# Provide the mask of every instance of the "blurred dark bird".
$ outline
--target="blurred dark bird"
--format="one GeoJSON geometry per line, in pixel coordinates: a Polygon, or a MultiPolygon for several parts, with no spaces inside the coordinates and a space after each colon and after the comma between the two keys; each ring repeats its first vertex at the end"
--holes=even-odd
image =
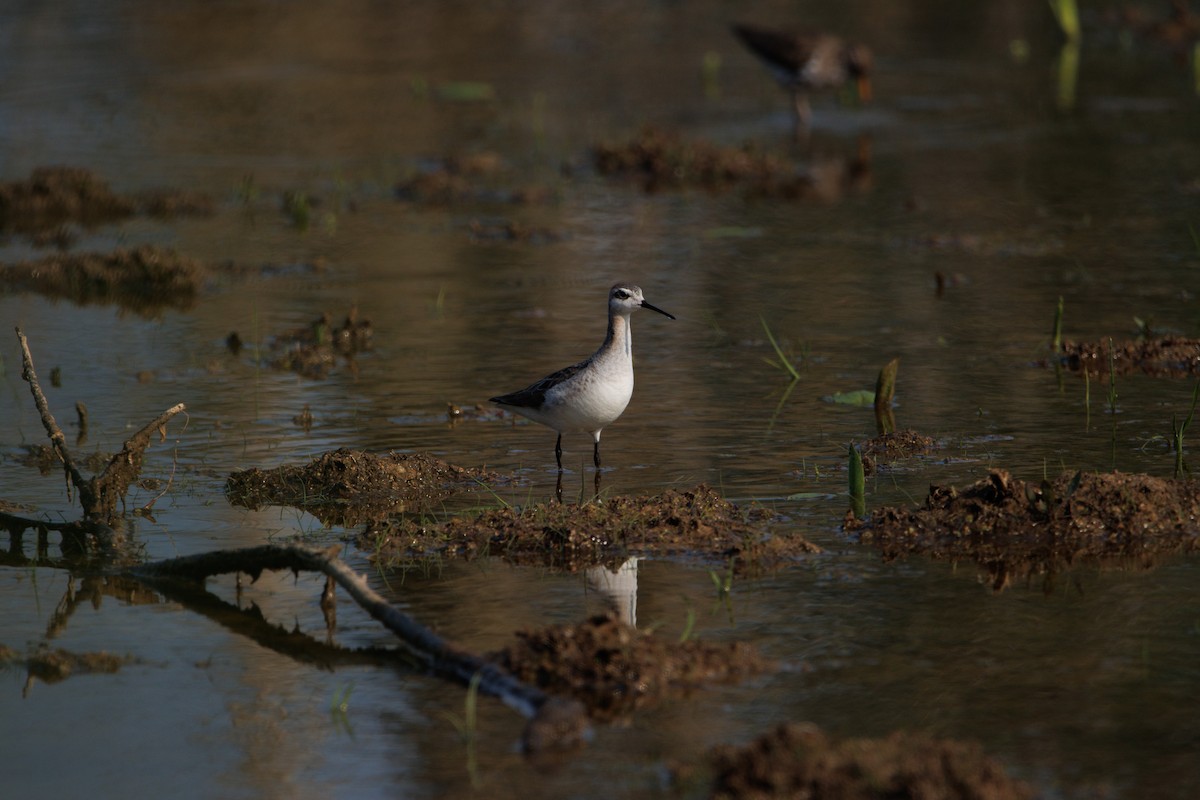
{"type": "Polygon", "coordinates": [[[807,131],[811,118],[809,92],[838,88],[851,79],[855,80],[860,102],[869,102],[871,98],[870,74],[872,69],[871,51],[862,44],[848,43],[839,37],[824,33],[796,33],[742,24],[735,24],[730,27],[739,40],[766,65],[780,84],[793,92],[798,134],[807,131]]]}

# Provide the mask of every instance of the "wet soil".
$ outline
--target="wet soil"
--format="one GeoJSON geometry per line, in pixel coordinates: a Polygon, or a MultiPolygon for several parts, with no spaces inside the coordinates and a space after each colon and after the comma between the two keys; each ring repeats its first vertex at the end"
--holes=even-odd
{"type": "Polygon", "coordinates": [[[994,469],[987,478],[961,490],[942,486],[931,486],[923,508],[911,509],[888,507],[875,510],[866,521],[848,515],[843,528],[879,550],[887,561],[914,554],[952,562],[973,561],[986,573],[989,582],[996,591],[1008,587],[1015,580],[1043,575],[1046,589],[1052,588],[1054,576],[1073,566],[1085,563],[1128,569],[1150,569],[1167,555],[1200,551],[1196,520],[1200,517],[1200,482],[1121,473],[1064,473],[1052,481],[1026,482],[994,469]]]}
{"type": "Polygon", "coordinates": [[[1110,368],[1118,374],[1138,373],[1163,377],[1179,377],[1200,374],[1200,339],[1167,336],[1123,341],[1074,342],[1070,341],[1063,342],[1061,353],[1055,363],[1060,363],[1072,370],[1096,376],[1109,374],[1110,368]]]}
{"type": "MultiPolygon", "coordinates": [[[[370,319],[358,319],[357,308],[352,308],[340,324],[334,324],[332,314],[326,312],[307,326],[282,333],[272,338],[270,364],[275,369],[291,371],[310,378],[326,378],[339,363],[345,363],[352,373],[357,371],[355,355],[371,349],[374,330],[370,319]]],[[[228,341],[231,351],[236,348],[228,341]]]]}
{"type": "Polygon", "coordinates": [[[714,644],[693,640],[681,642],[628,626],[610,612],[579,623],[518,632],[516,642],[503,650],[487,656],[521,680],[554,694],[571,696],[584,704],[590,718],[607,721],[625,718],[637,710],[671,699],[685,696],[708,685],[734,683],[776,668],[747,643],[714,644]]]}
{"type": "Polygon", "coordinates": [[[168,309],[185,310],[193,306],[209,272],[204,263],[164,248],[143,246],[132,250],[118,249],[110,253],[57,254],[34,260],[5,265],[0,272],[0,290],[11,292],[33,292],[49,298],[64,299],[79,305],[113,305],[151,318],[168,309]]]}
{"type": "Polygon", "coordinates": [[[783,723],[744,746],[721,745],[708,752],[704,766],[675,765],[671,771],[675,785],[681,788],[707,782],[709,796],[719,798],[838,798],[842,800],[878,800],[882,798],[954,798],[958,800],[1024,800],[1035,796],[1030,787],[1007,776],[1002,766],[973,743],[936,739],[920,733],[896,732],[883,739],[835,739],[812,724],[783,723]]]}
{"type": "Polygon", "coordinates": [[[230,474],[226,484],[227,497],[233,504],[255,509],[270,505],[292,506],[312,514],[327,525],[355,525],[384,519],[390,515],[411,512],[421,513],[441,508],[442,502],[455,493],[480,491],[484,486],[500,482],[500,475],[482,470],[455,466],[425,454],[376,454],[344,448],[323,454],[304,466],[284,466],[266,470],[254,468],[230,474]]]}
{"type": "Polygon", "coordinates": [[[703,484],[687,491],[670,490],[654,496],[621,496],[583,504],[544,503],[522,508],[506,507],[432,523],[404,518],[369,527],[360,537],[359,546],[385,564],[437,556],[477,557],[493,555],[514,563],[543,565],[570,570],[600,564],[617,565],[633,553],[694,557],[731,564],[738,571],[775,569],[821,549],[797,535],[772,535],[766,528],[769,512],[759,508],[743,509],[719,497],[713,489],[703,484]]]}
{"type": "Polygon", "coordinates": [[[864,139],[853,157],[812,164],[806,170],[789,159],[762,149],[751,143],[738,147],[719,146],[704,140],[688,140],[675,133],[648,126],[629,141],[597,144],[592,151],[593,164],[601,175],[635,181],[647,192],[692,187],[714,191],[741,190],[751,196],[778,199],[798,199],[807,198],[834,199],[844,191],[865,187],[870,182],[870,162],[869,143],[864,139]]]}
{"type": "Polygon", "coordinates": [[[159,190],[132,195],[114,193],[105,181],[86,169],[70,167],[48,166],[35,169],[26,180],[0,183],[0,234],[22,234],[38,245],[67,245],[73,236],[63,226],[69,223],[90,227],[117,221],[139,214],[155,216],[210,215],[216,210],[212,199],[202,194],[189,191],[159,190]]]}

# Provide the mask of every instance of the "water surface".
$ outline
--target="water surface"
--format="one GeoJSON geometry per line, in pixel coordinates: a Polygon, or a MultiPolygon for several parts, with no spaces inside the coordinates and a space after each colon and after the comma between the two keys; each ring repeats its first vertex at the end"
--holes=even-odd
{"type": "MultiPolygon", "coordinates": [[[[0,19],[0,177],[15,181],[44,163],[87,166],[125,192],[165,186],[207,191],[221,201],[214,218],[131,222],[81,233],[76,250],[158,243],[206,260],[283,268],[215,282],[191,309],[151,315],[16,295],[0,297],[0,320],[26,330],[42,376],[62,370],[48,398],[64,426],[82,399],[92,414],[87,448],[113,452],[130,433],[177,401],[189,412],[147,456],[146,474],[174,480],[149,519],[130,519],[127,532],[150,559],[293,538],[325,543],[353,536],[293,509],[242,510],[225,502],[223,484],[231,470],[302,462],[333,447],[431,452],[451,462],[518,473],[522,482],[498,490],[508,502],[543,501],[553,494],[553,433],[534,425],[445,420],[446,403],[470,407],[586,356],[601,342],[606,288],[628,279],[679,320],[636,315],[637,389],[625,417],[604,432],[605,492],[634,494],[708,482],[739,503],[765,503],[827,552],[780,574],[736,582],[730,602],[720,603],[704,566],[653,560],[638,565],[636,621],[674,636],[694,613],[699,636],[750,641],[787,664],[782,673],[638,714],[628,725],[601,729],[585,754],[554,774],[535,773],[514,750],[522,721],[496,702],[482,702],[475,770],[450,716],[463,714],[463,689],[400,670],[303,663],[176,602],[130,598],[117,587],[55,616],[83,574],[15,558],[0,570],[0,641],[11,647],[112,651],[137,659],[119,672],[26,687],[24,673],[3,672],[0,774],[18,795],[166,795],[182,797],[563,796],[658,796],[667,759],[693,759],[712,743],[744,741],[782,720],[808,720],[842,736],[881,736],[901,727],[978,740],[1011,771],[1052,797],[1178,797],[1200,782],[1194,700],[1200,690],[1200,569],[1193,558],[1134,572],[1090,566],[994,594],[970,564],[889,563],[840,535],[845,445],[875,433],[870,412],[822,402],[827,394],[872,387],[879,367],[899,356],[898,421],[941,442],[938,456],[869,481],[870,504],[919,502],[931,483],[968,483],[1001,466],[1026,479],[1078,468],[1171,474],[1170,418],[1187,413],[1192,382],[1122,377],[1113,416],[1103,387],[1040,367],[1057,298],[1064,297],[1068,337],[1131,337],[1137,316],[1159,329],[1197,336],[1195,214],[1197,108],[1190,73],[1165,50],[1093,27],[1084,42],[1072,107],[1059,102],[1059,39],[1043,6],[1011,3],[665,4],[536,8],[518,4],[127,3],[8,8],[0,19]],[[870,139],[871,183],[840,195],[789,203],[688,190],[647,194],[587,169],[589,145],[631,137],[646,122],[732,146],[747,141],[806,163],[847,161],[870,139]],[[725,30],[730,18],[821,24],[870,42],[880,56],[875,105],[863,110],[818,98],[811,147],[794,149],[788,100],[725,30]],[[479,203],[432,207],[397,202],[391,187],[433,157],[498,152],[510,186],[550,186],[554,201],[532,206],[479,203]],[[375,323],[375,348],[321,381],[273,371],[254,358],[274,334],[353,307],[375,323]],[[546,226],[562,238],[543,244],[474,241],[472,220],[546,226]],[[279,208],[284,190],[320,198],[307,231],[297,230],[279,208]],[[764,320],[799,365],[797,384],[771,365],[764,320]],[[487,83],[493,98],[467,103],[438,94],[467,82],[487,83]],[[701,63],[708,52],[721,57],[715,92],[706,92],[701,63]],[[237,357],[223,347],[232,330],[251,345],[237,357]],[[317,420],[309,432],[291,422],[306,404],[317,420]],[[939,298],[935,273],[954,278],[939,298]],[[347,715],[330,711],[348,693],[347,715]]],[[[573,621],[607,603],[582,577],[484,562],[372,577],[395,604],[469,648],[499,648],[518,627],[573,621]]],[[[52,520],[76,515],[62,480],[18,463],[23,446],[44,442],[12,338],[0,338],[0,487],[52,520]]],[[[324,639],[315,579],[267,575],[239,597],[229,581],[210,584],[218,598],[324,639]]],[[[343,602],[336,640],[347,647],[390,643],[384,631],[343,602]]],[[[590,486],[590,445],[583,436],[566,438],[567,487],[590,486]]],[[[0,258],[29,258],[29,245],[8,239],[0,258]]]]}

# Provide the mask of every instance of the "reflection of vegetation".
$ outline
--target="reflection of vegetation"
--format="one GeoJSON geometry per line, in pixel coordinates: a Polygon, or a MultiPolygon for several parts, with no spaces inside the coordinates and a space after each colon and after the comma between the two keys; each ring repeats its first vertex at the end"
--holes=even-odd
{"type": "Polygon", "coordinates": [[[891,360],[880,372],[878,376],[873,400],[874,410],[877,426],[877,432],[881,435],[894,433],[896,429],[895,415],[892,409],[899,358],[891,360]]]}

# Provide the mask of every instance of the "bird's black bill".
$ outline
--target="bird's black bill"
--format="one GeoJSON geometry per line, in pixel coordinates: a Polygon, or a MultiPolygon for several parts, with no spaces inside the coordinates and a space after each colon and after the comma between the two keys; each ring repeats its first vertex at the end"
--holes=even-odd
{"type": "Polygon", "coordinates": [[[675,316],[643,300],[640,307],[652,310],[664,315],[673,320],[677,318],[675,316]]]}

